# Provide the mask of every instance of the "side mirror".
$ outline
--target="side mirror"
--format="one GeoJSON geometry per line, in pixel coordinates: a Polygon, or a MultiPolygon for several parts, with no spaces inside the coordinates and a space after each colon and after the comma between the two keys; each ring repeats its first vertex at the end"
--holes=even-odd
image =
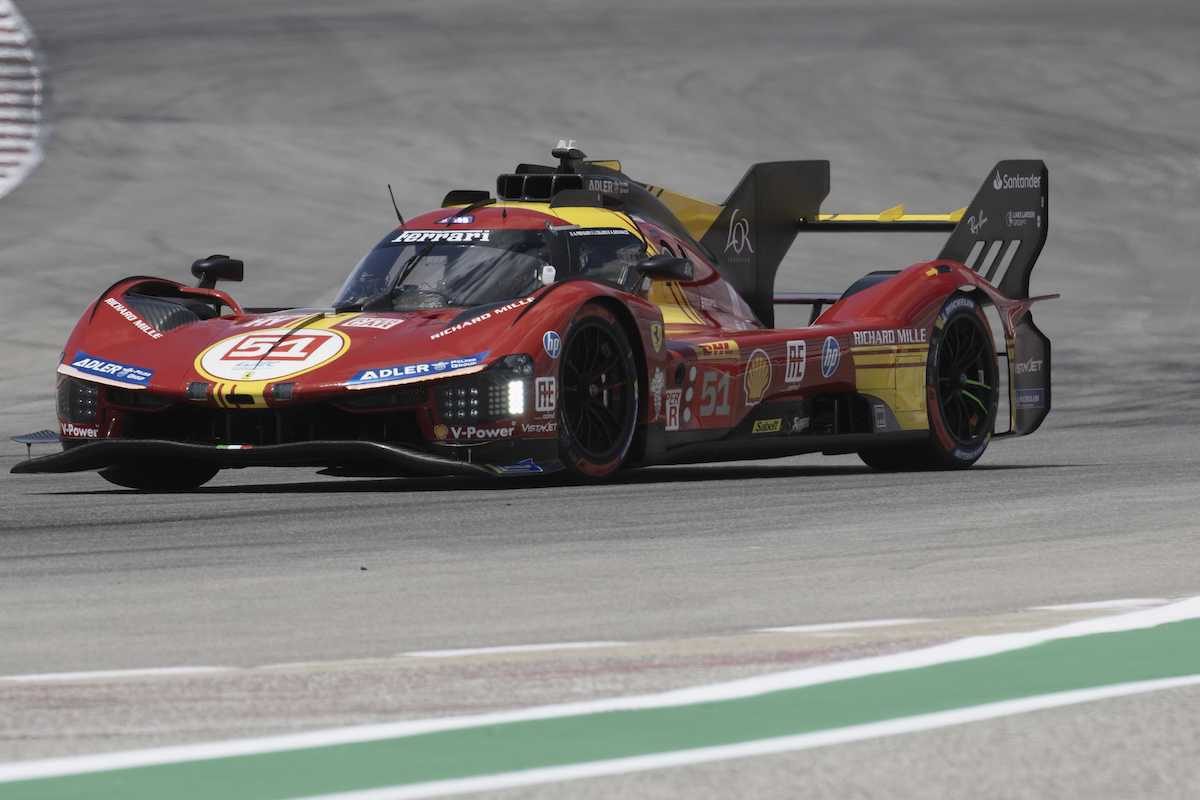
{"type": "Polygon", "coordinates": [[[651,277],[682,281],[691,281],[694,275],[692,263],[688,259],[668,254],[660,254],[644,259],[635,265],[635,270],[642,275],[651,277]]]}
{"type": "Polygon", "coordinates": [[[234,281],[239,282],[243,280],[244,272],[244,262],[221,254],[215,254],[193,262],[191,269],[192,274],[199,279],[198,288],[209,289],[214,288],[218,280],[234,281]]]}

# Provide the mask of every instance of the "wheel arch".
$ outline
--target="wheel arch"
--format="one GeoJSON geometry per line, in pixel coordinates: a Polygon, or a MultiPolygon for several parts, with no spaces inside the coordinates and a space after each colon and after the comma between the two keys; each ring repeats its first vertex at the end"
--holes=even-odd
{"type": "Polygon", "coordinates": [[[640,461],[644,455],[646,447],[646,425],[643,421],[649,401],[648,393],[649,389],[648,364],[642,335],[632,312],[620,301],[610,296],[596,295],[585,301],[580,307],[590,304],[600,305],[613,313],[629,340],[638,375],[638,419],[633,440],[626,459],[627,463],[640,461]]]}

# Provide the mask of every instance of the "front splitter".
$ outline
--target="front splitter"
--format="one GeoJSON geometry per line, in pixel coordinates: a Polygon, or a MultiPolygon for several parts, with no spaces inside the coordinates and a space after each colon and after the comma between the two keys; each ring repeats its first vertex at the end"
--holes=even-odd
{"type": "Polygon", "coordinates": [[[352,467],[381,469],[395,475],[496,475],[487,467],[384,443],[359,441],[317,441],[260,446],[218,446],[160,440],[108,439],[78,445],[62,452],[23,461],[12,467],[11,473],[59,473],[100,470],[114,465],[147,459],[208,464],[221,468],[258,467],[352,467]]]}

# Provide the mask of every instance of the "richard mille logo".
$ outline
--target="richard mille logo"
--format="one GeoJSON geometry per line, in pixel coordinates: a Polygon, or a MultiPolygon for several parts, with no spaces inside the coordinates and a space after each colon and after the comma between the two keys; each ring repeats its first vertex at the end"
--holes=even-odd
{"type": "Polygon", "coordinates": [[[750,240],[750,223],[745,217],[739,217],[740,209],[734,209],[730,217],[725,252],[733,251],[737,255],[741,255],[744,251],[750,254],[754,253],[750,240]]]}

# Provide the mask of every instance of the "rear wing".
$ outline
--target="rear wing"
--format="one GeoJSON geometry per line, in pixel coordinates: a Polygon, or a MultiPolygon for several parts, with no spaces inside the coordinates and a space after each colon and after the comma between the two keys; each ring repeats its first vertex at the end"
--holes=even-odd
{"type": "Polygon", "coordinates": [[[830,162],[821,160],[772,162],[753,164],[722,206],[708,203],[654,186],[645,187],[675,214],[682,224],[716,259],[722,275],[735,287],[765,325],[774,324],[774,282],[778,267],[799,232],[945,232],[950,234],[938,257],[958,261],[975,270],[1012,299],[1028,299],[1030,274],[1044,244],[1048,227],[1048,173],[1041,160],[1004,160],[995,165],[970,205],[944,214],[909,214],[902,204],[876,214],[822,213],[821,208],[830,188],[830,162]]]}
{"type": "Polygon", "coordinates": [[[1028,299],[1031,273],[1045,243],[1048,231],[1048,172],[1044,162],[1037,160],[1007,160],[997,163],[969,205],[947,214],[908,214],[902,204],[876,214],[819,214],[798,224],[799,231],[894,232],[933,232],[946,231],[952,233],[937,258],[957,261],[979,273],[1010,299],[1028,299]]]}

